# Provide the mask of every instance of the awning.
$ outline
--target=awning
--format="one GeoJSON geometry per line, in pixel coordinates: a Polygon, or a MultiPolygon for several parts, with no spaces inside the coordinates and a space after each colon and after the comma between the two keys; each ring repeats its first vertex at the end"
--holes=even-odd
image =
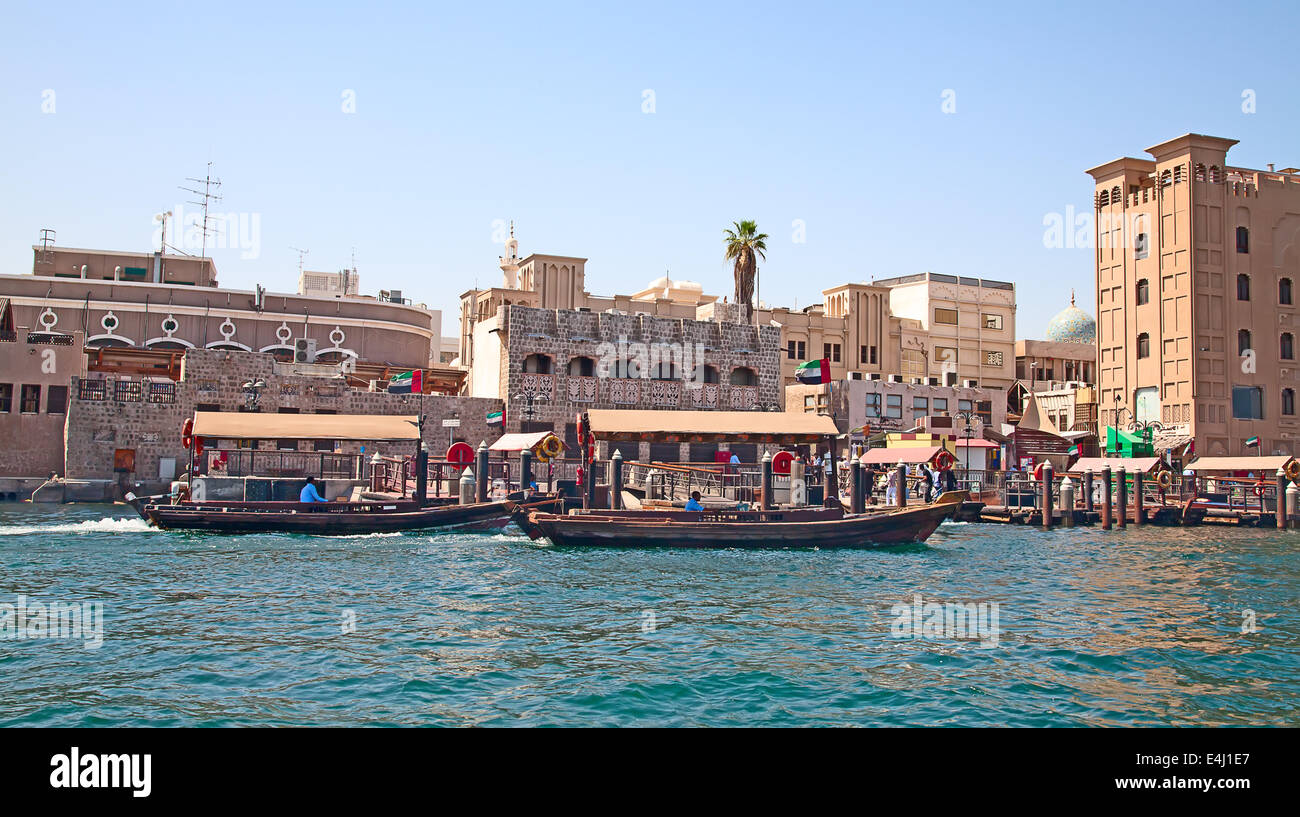
{"type": "Polygon", "coordinates": [[[1187,469],[1197,472],[1218,471],[1246,471],[1261,472],[1265,475],[1273,475],[1279,468],[1283,468],[1295,458],[1285,455],[1262,456],[1212,457],[1201,457],[1190,464],[1187,469]]]}
{"type": "Polygon", "coordinates": [[[238,439],[308,439],[366,441],[414,441],[419,439],[418,418],[413,415],[289,414],[250,412],[215,412],[199,411],[195,413],[193,433],[195,437],[238,439]]]}
{"type": "Polygon", "coordinates": [[[516,452],[524,450],[531,450],[549,436],[554,436],[552,431],[540,431],[539,432],[513,433],[503,435],[489,447],[489,451],[510,452],[516,452]]]}
{"type": "Polygon", "coordinates": [[[863,464],[896,464],[900,462],[907,464],[917,464],[930,462],[943,448],[938,446],[932,447],[893,447],[870,449],[859,458],[863,464]]]}
{"type": "Polygon", "coordinates": [[[1082,474],[1091,469],[1098,476],[1107,465],[1111,468],[1112,472],[1118,472],[1121,467],[1129,473],[1139,472],[1144,474],[1152,472],[1162,461],[1159,457],[1142,457],[1132,458],[1114,457],[1108,458],[1088,457],[1079,459],[1067,471],[1073,474],[1082,474]]]}
{"type": "Polygon", "coordinates": [[[967,447],[976,448],[995,449],[1000,448],[999,444],[993,442],[988,440],[976,438],[964,439],[959,438],[956,442],[957,447],[967,447]]]}
{"type": "Polygon", "coordinates": [[[609,441],[726,442],[812,443],[840,434],[832,417],[810,413],[749,411],[669,411],[592,409],[587,412],[591,428],[597,439],[609,441]]]}

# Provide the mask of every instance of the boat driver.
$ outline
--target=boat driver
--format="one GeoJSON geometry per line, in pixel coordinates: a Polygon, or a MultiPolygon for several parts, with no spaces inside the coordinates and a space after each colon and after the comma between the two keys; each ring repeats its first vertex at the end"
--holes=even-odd
{"type": "Polygon", "coordinates": [[[701,493],[697,490],[691,492],[690,499],[685,503],[685,511],[703,511],[704,507],[701,502],[701,493]]]}
{"type": "Polygon", "coordinates": [[[306,483],[300,494],[300,502],[305,503],[316,503],[328,501],[318,493],[314,483],[314,477],[308,476],[306,479],[306,483]]]}

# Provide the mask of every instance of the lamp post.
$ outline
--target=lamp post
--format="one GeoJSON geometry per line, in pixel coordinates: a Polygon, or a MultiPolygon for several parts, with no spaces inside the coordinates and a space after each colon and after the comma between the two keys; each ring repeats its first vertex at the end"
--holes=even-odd
{"type": "Polygon", "coordinates": [[[540,393],[535,392],[531,393],[521,393],[515,396],[515,400],[524,402],[523,414],[531,423],[536,413],[535,403],[544,402],[550,400],[547,396],[540,393]]]}
{"type": "Polygon", "coordinates": [[[246,406],[246,410],[250,412],[255,412],[259,410],[259,404],[261,393],[266,387],[265,381],[261,379],[246,381],[242,386],[245,398],[246,406]]]}
{"type": "Polygon", "coordinates": [[[967,440],[965,463],[966,478],[969,483],[970,478],[969,475],[970,443],[973,437],[973,420],[976,415],[972,410],[957,411],[956,416],[964,421],[964,435],[967,440]]]}

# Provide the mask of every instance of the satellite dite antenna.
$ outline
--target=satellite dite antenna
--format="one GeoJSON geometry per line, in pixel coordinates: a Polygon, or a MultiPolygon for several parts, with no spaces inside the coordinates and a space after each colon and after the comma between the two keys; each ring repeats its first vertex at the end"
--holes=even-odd
{"type": "Polygon", "coordinates": [[[300,275],[300,279],[303,272],[304,264],[304,256],[310,252],[309,249],[302,249],[290,246],[290,249],[298,253],[299,257],[298,267],[300,275]]]}
{"type": "Polygon", "coordinates": [[[207,173],[203,179],[187,177],[187,181],[203,185],[202,190],[180,186],[179,189],[192,193],[201,197],[201,201],[194,201],[188,202],[202,207],[203,214],[201,258],[206,258],[206,241],[209,234],[209,202],[214,201],[220,201],[222,196],[212,191],[221,189],[221,180],[211,177],[211,168],[213,164],[210,160],[207,164],[207,173]]]}

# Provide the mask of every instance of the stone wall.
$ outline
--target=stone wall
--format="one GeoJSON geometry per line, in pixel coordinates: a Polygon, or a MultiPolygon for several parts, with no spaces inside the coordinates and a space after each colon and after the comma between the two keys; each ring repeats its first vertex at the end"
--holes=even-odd
{"type": "MultiPolygon", "coordinates": [[[[462,424],[451,435],[476,446],[481,441],[492,442],[501,435],[500,426],[488,426],[486,414],[502,409],[500,401],[479,398],[436,395],[402,395],[348,389],[339,379],[289,374],[287,365],[278,363],[268,354],[219,350],[189,350],[184,357],[181,380],[174,384],[174,394],[167,394],[171,381],[133,381],[123,378],[74,378],[69,401],[65,475],[72,478],[111,479],[119,476],[114,470],[115,449],[134,450],[135,471],[127,476],[133,480],[157,480],[161,458],[176,457],[178,473],[183,471],[189,455],[181,444],[181,427],[199,406],[211,406],[214,410],[238,411],[247,404],[242,384],[259,378],[267,382],[259,400],[258,411],[273,413],[295,408],[299,414],[320,413],[390,415],[426,414],[424,437],[433,456],[440,457],[447,448],[449,433],[441,421],[455,416],[462,424]],[[119,386],[117,382],[140,383],[140,388],[119,386]]],[[[367,443],[366,453],[411,454],[412,444],[367,443]]],[[[276,441],[258,441],[259,450],[278,450],[276,441]]],[[[345,453],[357,452],[361,442],[338,448],[345,453]]],[[[312,450],[312,440],[298,441],[299,450],[312,450]]]]}

